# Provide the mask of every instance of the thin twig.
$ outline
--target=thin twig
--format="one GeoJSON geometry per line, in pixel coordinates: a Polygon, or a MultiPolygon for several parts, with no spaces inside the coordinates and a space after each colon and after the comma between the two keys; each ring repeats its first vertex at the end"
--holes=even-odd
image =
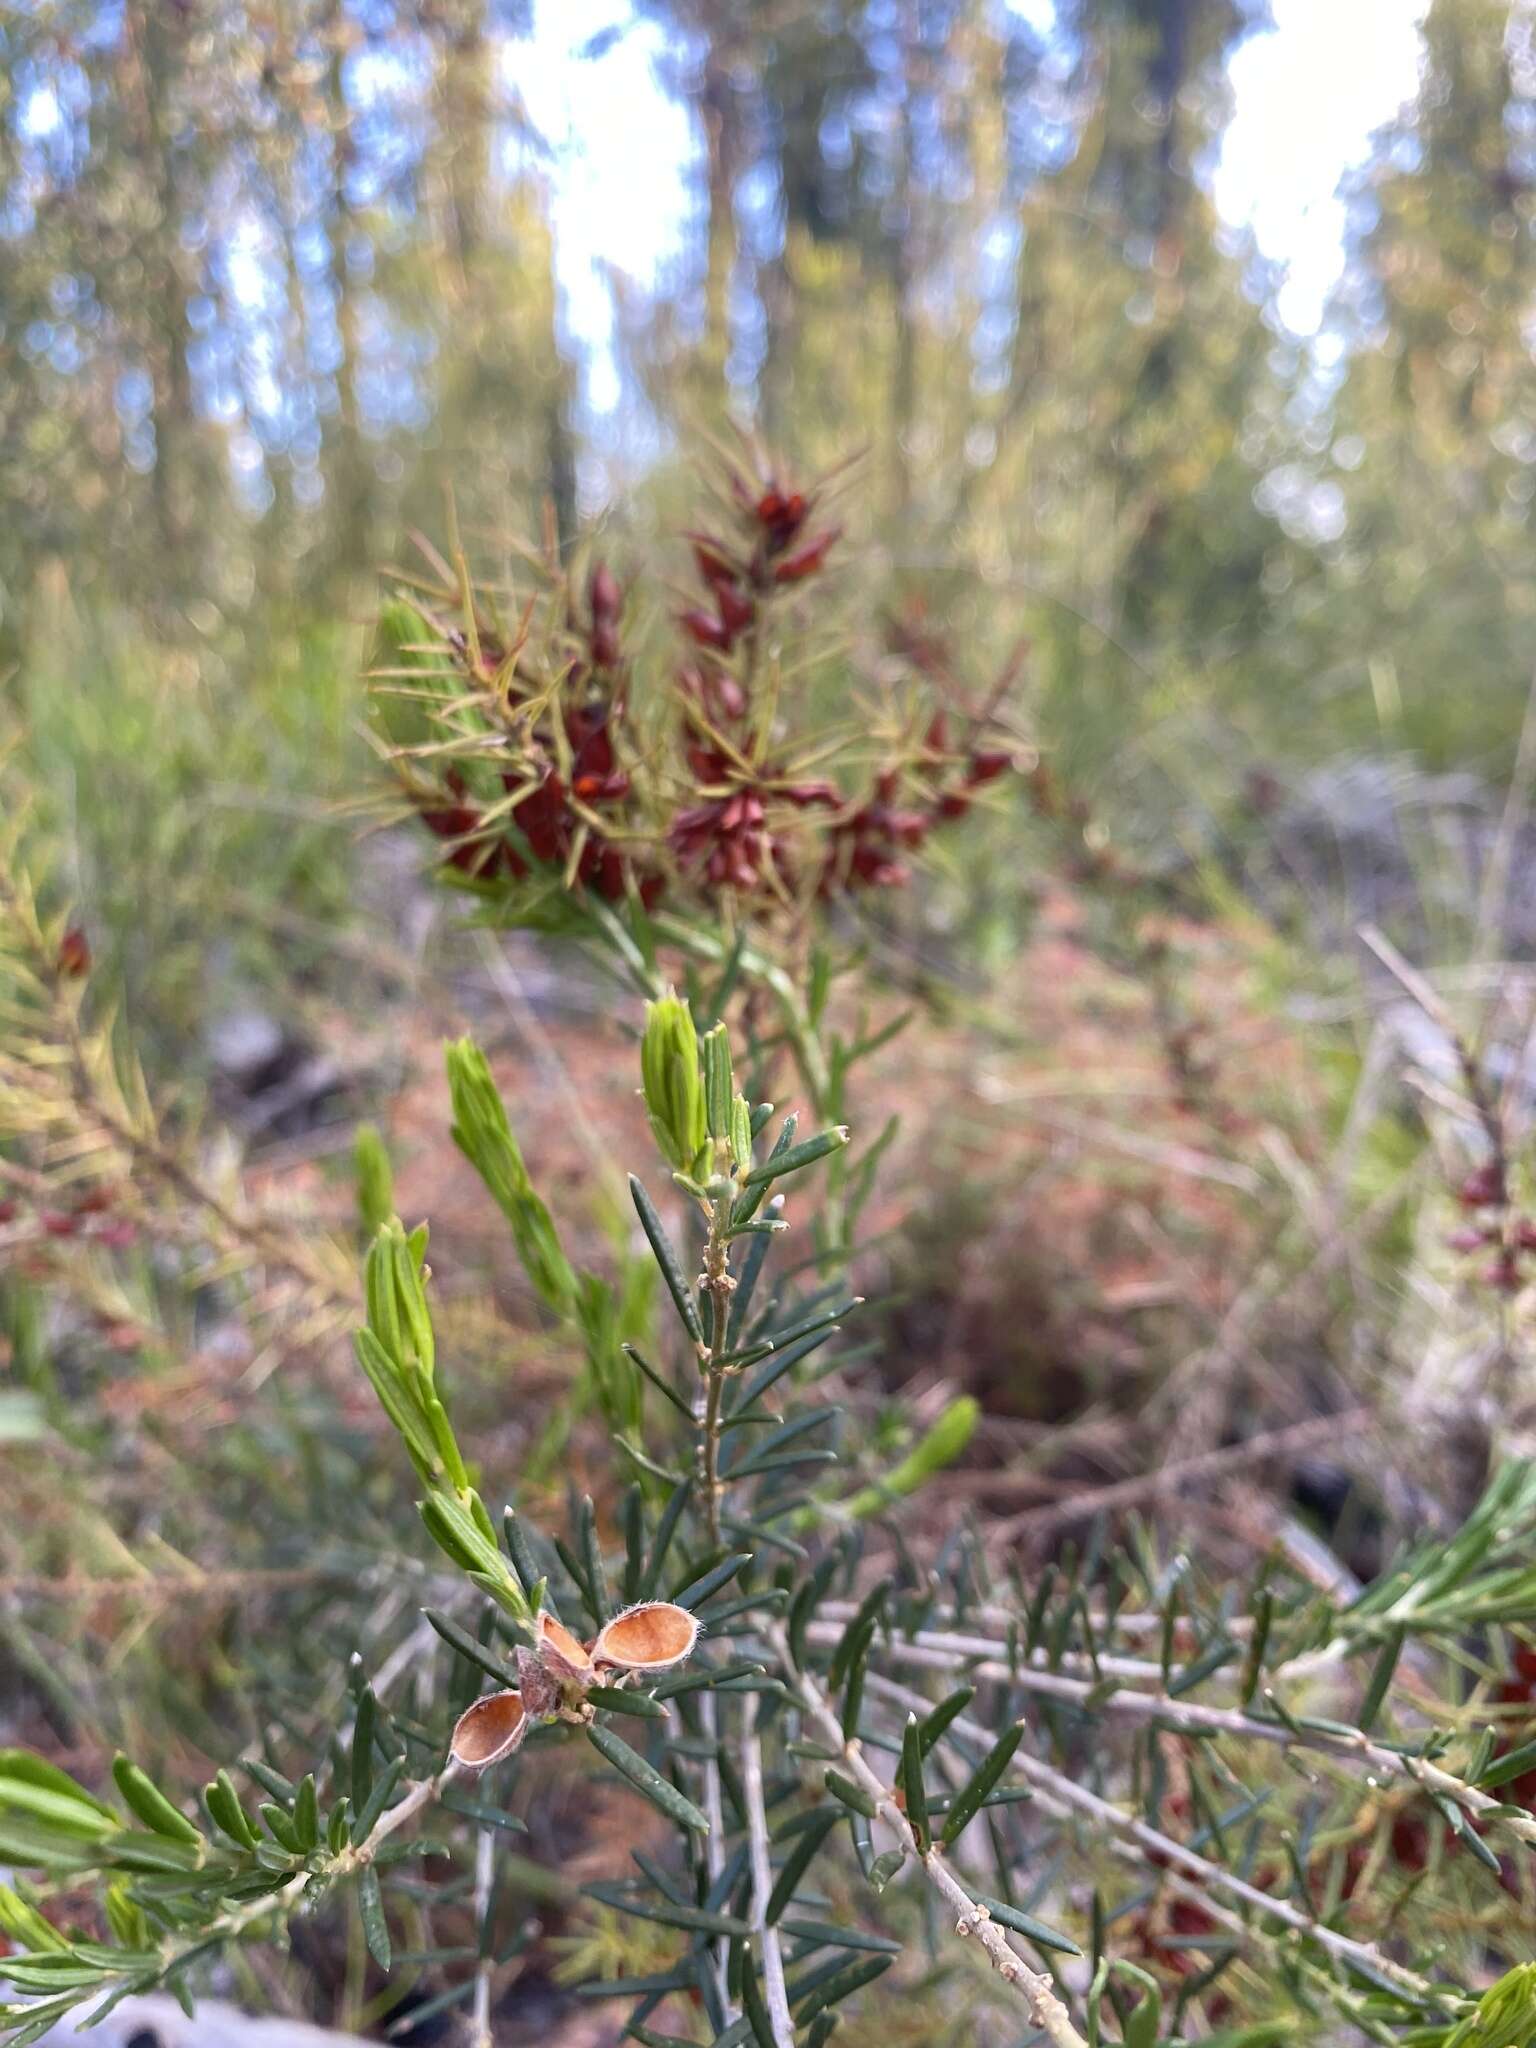
{"type": "Polygon", "coordinates": [[[481,1827],[477,1832],[475,1869],[474,1908],[479,1950],[471,2015],[471,2048],[495,2048],[491,2027],[491,1991],[495,1959],[489,1924],[494,1872],[494,1838],[491,1828],[481,1827]]]}
{"type": "Polygon", "coordinates": [[[879,1818],[892,1829],[903,1849],[917,1860],[930,1883],[956,1914],[956,1931],[962,1938],[976,1936],[998,1975],[1021,1994],[1033,2025],[1046,2034],[1056,2048],[1087,2048],[1049,1977],[1036,1971],[1019,1955],[987,1910],[966,1891],[937,1846],[921,1846],[906,1815],[880,1777],[867,1764],[857,1741],[845,1739],[839,1718],[813,1678],[796,1667],[786,1632],[775,1623],[764,1630],[806,1714],[815,1722],[852,1777],[874,1803],[879,1818]]]}
{"type": "MultiPolygon", "coordinates": [[[[886,1653],[897,1662],[993,1682],[1080,1705],[1093,1700],[1092,1711],[1158,1723],[1185,1733],[1226,1735],[1287,1749],[1309,1749],[1382,1776],[1405,1778],[1424,1791],[1453,1801],[1466,1810],[1501,1826],[1526,1844],[1536,1844],[1536,1820],[1422,1758],[1377,1744],[1362,1732],[1341,1733],[1302,1723],[1260,1719],[1235,1708],[1218,1707],[1122,1688],[1106,1692],[1104,1683],[1037,1668],[1027,1661],[1006,1662],[1006,1645],[995,1645],[1000,1657],[989,1660],[896,1637],[885,1646],[886,1653]]],[[[834,1624],[811,1624],[811,1640],[835,1640],[841,1632],[834,1624]]],[[[1105,1681],[1113,1677],[1109,1659],[1099,1660],[1105,1681]]]]}
{"type": "Polygon", "coordinates": [[[794,2048],[794,2031],[777,1928],[767,1922],[766,1911],[773,1884],[763,1786],[762,1753],[756,1730],[757,1697],[750,1695],[745,1698],[740,1756],[752,1878],[752,1924],[763,1973],[765,2001],[776,2048],[794,2048]]]}
{"type": "MultiPolygon", "coordinates": [[[[1336,1956],[1387,1979],[1415,2000],[1442,2004],[1448,1993],[1427,1979],[1393,1962],[1374,1946],[1348,1938],[1283,1900],[1277,1899],[1111,1804],[1020,1748],[1008,1767],[1059,1805],[1091,1818],[1097,1826],[1138,1847],[1154,1867],[1172,1865],[1203,1887],[1218,1888],[1315,1942],[1336,1956]]],[[[918,1693],[872,1672],[865,1681],[871,1692],[906,1710],[927,1713],[933,1704],[918,1693]]],[[[963,1715],[949,1724],[955,1733],[990,1749],[996,1735],[963,1715]]]]}
{"type": "MultiPolygon", "coordinates": [[[[710,1826],[704,1842],[705,1864],[712,1892],[718,1885],[725,1868],[725,1829],[722,1785],[718,1759],[718,1720],[714,1693],[706,1688],[700,1695],[699,1713],[701,1731],[710,1744],[710,1751],[703,1764],[703,1809],[710,1826]]],[[[712,1960],[720,2005],[728,2023],[733,2023],[737,2015],[728,1991],[729,1971],[728,1945],[723,1941],[713,1943],[712,1960]]]]}

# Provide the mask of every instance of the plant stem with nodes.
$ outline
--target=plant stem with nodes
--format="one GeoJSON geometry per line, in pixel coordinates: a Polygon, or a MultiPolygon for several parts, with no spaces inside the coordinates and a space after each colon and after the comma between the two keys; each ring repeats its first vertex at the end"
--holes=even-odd
{"type": "Polygon", "coordinates": [[[805,1713],[816,1723],[828,1745],[835,1749],[850,1776],[874,1802],[878,1817],[892,1829],[903,1849],[917,1860],[930,1884],[956,1915],[956,1932],[963,1937],[976,1936],[994,1969],[1024,2000],[1032,2025],[1044,2033],[1055,2048],[1087,2048],[1050,1978],[1027,1965],[982,1904],[973,1899],[935,1844],[923,1847],[890,1789],[865,1761],[857,1740],[845,1739],[840,1719],[814,1679],[796,1666],[786,1631],[774,1624],[764,1630],[805,1713]]]}
{"type": "MultiPolygon", "coordinates": [[[[1407,1779],[1426,1792],[1454,1802],[1467,1811],[1499,1825],[1528,1845],[1536,1845],[1536,1821],[1424,1758],[1373,1742],[1363,1731],[1338,1731],[1280,1719],[1262,1719],[1235,1708],[1211,1706],[1170,1698],[1165,1692],[1145,1693],[1127,1689],[1105,1690],[1103,1681],[1132,1660],[1099,1659],[1100,1679],[1078,1678],[1007,1661],[1005,1644],[989,1645],[995,1657],[980,1659],[943,1641],[937,1646],[919,1636],[914,1642],[897,1637],[888,1647],[894,1661],[990,1681],[1081,1705],[1094,1696],[1094,1711],[1156,1722],[1188,1735],[1228,1735],[1278,1746],[1312,1750],[1386,1777],[1407,1779]]],[[[835,1623],[813,1623],[806,1632],[812,1641],[835,1642],[841,1632],[835,1623]]]]}
{"type": "Polygon", "coordinates": [[[730,1197],[727,1193],[711,1207],[700,1285],[711,1303],[711,1341],[699,1359],[704,1381],[699,1412],[699,1466],[705,1516],[711,1547],[718,1548],[720,1541],[720,1512],[723,1487],[718,1470],[724,1388],[728,1372],[721,1362],[727,1349],[730,1302],[736,1283],[729,1269],[729,1244],[728,1231],[730,1197]]]}
{"type": "MultiPolygon", "coordinates": [[[[1082,1814],[1140,1853],[1138,1859],[1172,1867],[1200,1887],[1219,1889],[1324,1948],[1339,1959],[1388,1980],[1406,1996],[1421,2004],[1442,2005],[1452,1993],[1393,1961],[1372,1945],[1349,1938],[1285,1901],[1277,1899],[1109,1802],[1020,1748],[1010,1761],[1009,1772],[1024,1778],[1038,1794],[1042,1808],[1064,1819],[1070,1813],[1082,1814]]],[[[929,1713],[932,1702],[919,1693],[872,1672],[865,1681],[870,1692],[909,1712],[929,1713]]],[[[962,1714],[950,1723],[953,1733],[989,1749],[996,1735],[962,1714]]],[[[1241,1931],[1256,1934],[1244,1921],[1241,1931]]]]}

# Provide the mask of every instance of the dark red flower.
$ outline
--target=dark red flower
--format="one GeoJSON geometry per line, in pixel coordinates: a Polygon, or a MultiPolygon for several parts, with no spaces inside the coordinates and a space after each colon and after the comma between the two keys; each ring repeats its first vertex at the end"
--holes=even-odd
{"type": "Polygon", "coordinates": [[[1483,1207],[1503,1207],[1507,1202],[1507,1188],[1501,1166],[1497,1160],[1488,1160],[1469,1173],[1460,1186],[1457,1197],[1462,1206],[1473,1209],[1483,1207]]]}
{"type": "Polygon", "coordinates": [[[774,570],[775,581],[783,586],[806,579],[821,569],[831,548],[840,536],[841,528],[831,528],[818,535],[803,547],[779,561],[774,570]]]}
{"type": "Polygon", "coordinates": [[[679,623],[695,642],[703,647],[722,652],[729,652],[734,643],[735,633],[716,615],[695,607],[680,615],[679,623]]]}

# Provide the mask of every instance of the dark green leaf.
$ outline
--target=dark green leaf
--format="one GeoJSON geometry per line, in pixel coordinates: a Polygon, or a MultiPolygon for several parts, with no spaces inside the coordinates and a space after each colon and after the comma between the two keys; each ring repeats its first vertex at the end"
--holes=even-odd
{"type": "Polygon", "coordinates": [[[705,1341],[698,1310],[679,1260],[649,1195],[637,1177],[630,1175],[629,1184],[635,1207],[675,1308],[688,1334],[701,1347],[705,1341]]]}
{"type": "Polygon", "coordinates": [[[371,1863],[363,1869],[359,1880],[358,1895],[362,1925],[369,1952],[380,1969],[387,1973],[391,1967],[392,1945],[382,1900],[379,1877],[375,1867],[371,1863]]]}
{"type": "Polygon", "coordinates": [[[841,1808],[833,1807],[817,1812],[812,1821],[798,1836],[794,1847],[777,1876],[768,1901],[765,1917],[768,1924],[775,1924],[792,1900],[795,1890],[811,1862],[842,1817],[841,1808]]]}
{"type": "Polygon", "coordinates": [[[1023,1723],[1014,1723],[1001,1734],[988,1755],[956,1798],[946,1818],[942,1839],[944,1846],[949,1847],[967,1826],[1005,1770],[1020,1742],[1023,1732],[1023,1723]]]}
{"type": "Polygon", "coordinates": [[[586,1731],[589,1741],[608,1762],[669,1819],[697,1833],[708,1834],[709,1826],[706,1816],[672,1784],[609,1729],[600,1725],[592,1725],[586,1731]]]}

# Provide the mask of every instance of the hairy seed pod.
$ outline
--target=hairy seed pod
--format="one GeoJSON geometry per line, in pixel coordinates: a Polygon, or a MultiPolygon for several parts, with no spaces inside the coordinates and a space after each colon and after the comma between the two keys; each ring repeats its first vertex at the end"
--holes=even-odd
{"type": "Polygon", "coordinates": [[[640,1672],[660,1672],[681,1663],[693,1652],[700,1626],[693,1613],[670,1602],[655,1601],[636,1604],[607,1623],[593,1644],[593,1660],[640,1672]]]}
{"type": "Polygon", "coordinates": [[[593,1676],[593,1663],[588,1651],[565,1625],[547,1612],[540,1612],[536,1624],[537,1653],[547,1672],[559,1683],[591,1684],[593,1676]]]}
{"type": "Polygon", "coordinates": [[[560,1701],[560,1685],[534,1652],[520,1645],[516,1652],[516,1665],[525,1713],[531,1718],[537,1719],[554,1712],[560,1701]]]}
{"type": "Polygon", "coordinates": [[[450,1744],[451,1756],[461,1767],[477,1773],[506,1758],[520,1746],[530,1724],[518,1691],[508,1690],[481,1698],[458,1719],[450,1744]]]}

